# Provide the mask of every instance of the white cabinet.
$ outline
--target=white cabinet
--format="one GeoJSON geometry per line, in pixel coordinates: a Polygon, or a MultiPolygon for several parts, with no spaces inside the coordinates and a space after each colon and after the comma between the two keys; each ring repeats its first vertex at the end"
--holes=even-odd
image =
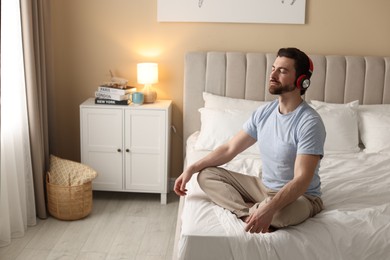
{"type": "Polygon", "coordinates": [[[98,176],[93,182],[93,190],[161,193],[161,203],[166,205],[168,189],[168,181],[171,111],[171,100],[159,100],[152,104],[145,104],[141,106],[103,105],[94,104],[94,99],[90,98],[80,105],[81,151],[81,162],[92,167],[98,172],[98,176]]]}

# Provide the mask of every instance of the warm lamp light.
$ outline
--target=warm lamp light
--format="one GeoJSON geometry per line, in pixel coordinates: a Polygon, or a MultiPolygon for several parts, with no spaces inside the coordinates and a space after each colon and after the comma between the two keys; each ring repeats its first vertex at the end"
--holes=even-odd
{"type": "Polygon", "coordinates": [[[157,96],[157,95],[156,91],[152,88],[152,84],[158,83],[158,64],[156,63],[141,63],[137,64],[137,80],[139,84],[144,84],[144,88],[142,91],[144,94],[144,102],[147,103],[152,103],[156,100],[157,96]]]}

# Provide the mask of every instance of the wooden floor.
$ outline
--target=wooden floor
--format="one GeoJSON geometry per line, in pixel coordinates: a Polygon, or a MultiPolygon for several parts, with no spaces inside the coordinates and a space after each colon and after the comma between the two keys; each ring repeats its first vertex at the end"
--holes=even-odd
{"type": "Polygon", "coordinates": [[[174,194],[168,194],[168,205],[160,205],[160,194],[149,194],[102,192],[94,192],[93,212],[86,219],[75,221],[61,221],[50,217],[45,220],[38,220],[37,226],[29,227],[24,238],[13,239],[11,245],[7,247],[0,248],[0,260],[16,259],[27,260],[60,259],[68,260],[78,259],[104,260],[117,259],[135,259],[139,260],[172,259],[173,246],[179,198],[174,194]]]}

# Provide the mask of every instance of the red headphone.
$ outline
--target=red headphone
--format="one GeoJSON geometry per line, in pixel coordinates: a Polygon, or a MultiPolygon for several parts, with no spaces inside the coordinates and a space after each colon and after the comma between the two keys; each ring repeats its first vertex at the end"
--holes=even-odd
{"type": "Polygon", "coordinates": [[[314,68],[312,60],[308,57],[309,61],[309,69],[307,73],[299,76],[296,81],[296,85],[298,89],[307,89],[310,85],[310,78],[313,72],[313,68],[314,68]]]}

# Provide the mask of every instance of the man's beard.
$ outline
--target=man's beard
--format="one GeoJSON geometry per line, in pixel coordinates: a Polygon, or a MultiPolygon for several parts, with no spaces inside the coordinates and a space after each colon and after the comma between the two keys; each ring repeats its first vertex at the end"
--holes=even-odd
{"type": "Polygon", "coordinates": [[[296,86],[294,85],[284,85],[278,84],[272,83],[274,84],[270,84],[269,88],[269,92],[274,95],[279,95],[290,92],[294,90],[295,90],[296,86]]]}

